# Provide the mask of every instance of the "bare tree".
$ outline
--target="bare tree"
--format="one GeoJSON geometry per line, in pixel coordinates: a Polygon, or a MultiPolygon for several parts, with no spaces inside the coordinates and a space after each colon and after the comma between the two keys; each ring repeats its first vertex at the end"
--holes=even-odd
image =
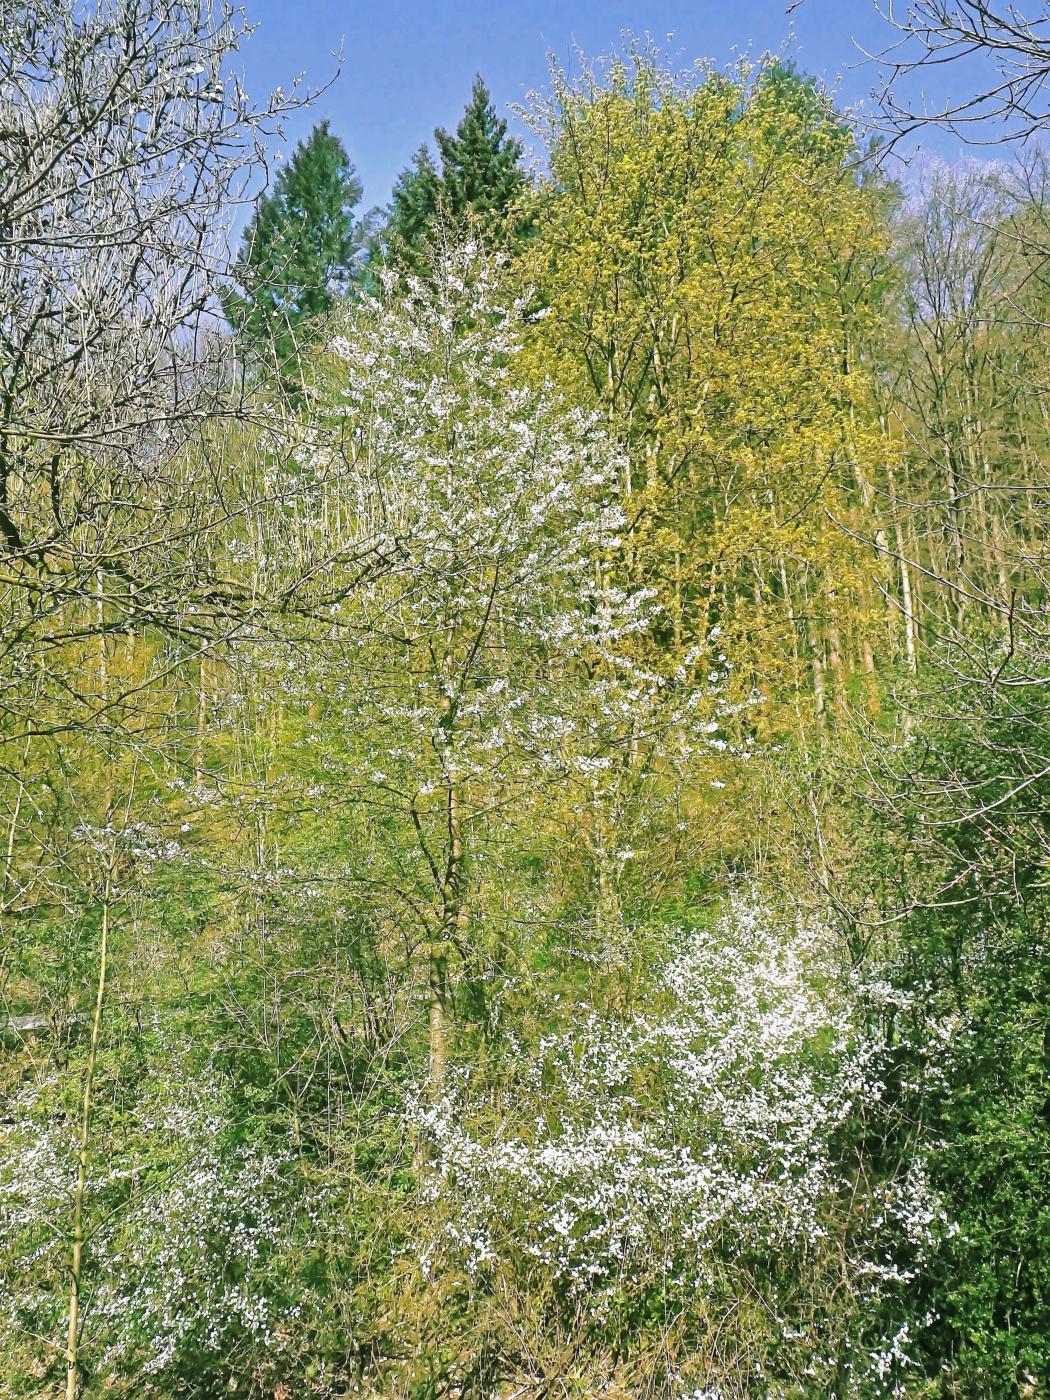
{"type": "MultiPolygon", "coordinates": [[[[868,541],[901,571],[901,600],[910,629],[908,693],[900,695],[903,728],[915,741],[887,751],[884,732],[871,730],[861,748],[863,762],[848,778],[890,828],[907,834],[911,871],[898,888],[877,894],[878,922],[924,902],[937,909],[973,907],[1004,889],[1019,905],[1045,877],[1047,846],[1043,822],[1050,768],[1046,738],[1046,695],[1050,677],[1050,559],[1046,547],[1050,370],[1045,332],[1050,319],[1050,164],[1037,139],[1050,125],[1050,9],[1044,0],[913,0],[908,6],[875,2],[891,32],[885,47],[867,57],[881,67],[880,105],[887,152],[926,130],[938,129],[976,146],[1022,146],[1013,159],[993,162],[915,162],[896,232],[901,286],[878,376],[884,419],[900,451],[880,486],[882,510],[895,527],[868,541]],[[960,94],[930,106],[915,96],[923,79],[936,73],[960,94]]],[[[826,894],[832,884],[818,829],[816,845],[826,894]]]]}
{"type": "Polygon", "coordinates": [[[984,0],[915,0],[904,9],[890,1],[879,11],[895,32],[895,39],[875,57],[884,67],[882,104],[897,139],[932,123],[946,128],[964,139],[994,144],[1027,139],[1043,129],[1050,118],[1050,11],[1043,0],[1022,7],[1008,3],[988,3],[984,0]],[[932,68],[958,64],[961,68],[976,61],[977,89],[934,108],[918,107],[902,94],[909,80],[932,68]]]}
{"type": "Polygon", "coordinates": [[[251,590],[218,576],[210,538],[244,512],[235,474],[224,479],[201,444],[204,425],[244,412],[228,338],[221,334],[214,294],[228,264],[227,222],[265,163],[264,141],[306,97],[277,93],[261,106],[252,105],[229,66],[250,26],[223,0],[12,0],[0,8],[0,667],[7,677],[36,674],[32,712],[22,684],[4,683],[2,704],[8,737],[83,718],[106,701],[56,681],[55,653],[63,652],[65,669],[85,674],[85,640],[113,638],[147,626],[199,643],[246,605],[251,590]]]}
{"type": "MultiPolygon", "coordinates": [[[[1045,548],[1047,363],[1044,349],[1050,245],[1047,160],[1037,148],[1008,165],[956,171],[925,169],[922,195],[905,225],[901,251],[908,284],[903,310],[907,346],[894,375],[894,412],[920,479],[894,494],[893,507],[914,520],[907,564],[919,581],[923,634],[963,681],[1002,686],[1044,685],[1050,662],[1045,623],[1048,572],[1045,548]]],[[[1043,0],[1024,6],[978,0],[918,0],[902,11],[890,0],[881,12],[896,36],[875,59],[883,65],[882,112],[893,144],[932,125],[968,141],[988,145],[1028,141],[1050,125],[1050,8],[1043,0]],[[914,81],[934,69],[951,69],[963,92],[938,107],[918,107],[909,97],[914,81]]]]}

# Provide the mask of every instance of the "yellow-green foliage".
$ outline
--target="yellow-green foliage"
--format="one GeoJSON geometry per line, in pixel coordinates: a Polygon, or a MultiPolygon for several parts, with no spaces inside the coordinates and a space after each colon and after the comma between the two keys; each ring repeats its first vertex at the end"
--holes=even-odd
{"type": "Polygon", "coordinates": [[[630,468],[622,484],[629,524],[623,547],[623,570],[657,588],[675,656],[720,625],[744,681],[767,688],[800,678],[806,651],[825,657],[839,688],[861,649],[859,607],[869,561],[834,521],[856,524],[865,507],[866,481],[885,450],[852,349],[874,307],[847,288],[858,267],[878,265],[888,236],[875,198],[857,181],[853,137],[821,90],[777,63],[724,76],[701,66],[671,74],[647,49],[635,49],[574,79],[555,69],[551,98],[535,103],[532,119],[549,146],[550,176],[539,192],[535,237],[522,259],[522,274],[543,306],[533,342],[534,373],[551,377],[601,406],[630,447],[630,468]]]}

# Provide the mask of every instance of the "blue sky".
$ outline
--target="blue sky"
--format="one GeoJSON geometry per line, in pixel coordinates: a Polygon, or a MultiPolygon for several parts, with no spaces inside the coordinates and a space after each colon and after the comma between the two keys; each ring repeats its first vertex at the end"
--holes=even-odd
{"type": "MultiPolygon", "coordinates": [[[[340,77],[311,110],[288,125],[292,141],[326,116],[347,147],[365,187],[363,207],[384,203],[396,176],[436,125],[454,126],[467,99],[474,72],[482,72],[501,111],[546,81],[548,51],[567,62],[576,43],[591,57],[617,46],[621,29],[651,36],[667,53],[686,62],[702,56],[723,64],[750,46],[755,53],[786,47],[800,67],[837,86],[845,102],[864,101],[877,80],[877,69],[862,62],[854,41],[876,51],[891,34],[872,0],[803,0],[789,17],[786,0],[382,0],[299,0],[245,0],[249,18],[260,26],[241,54],[249,91],[258,96],[304,72],[306,83],[322,83],[337,67],[332,54],[342,45],[344,56],[340,77]]],[[[963,81],[963,75],[946,69],[929,91],[934,100],[963,81]]],[[[940,154],[953,155],[956,142],[937,141],[940,154]]]]}

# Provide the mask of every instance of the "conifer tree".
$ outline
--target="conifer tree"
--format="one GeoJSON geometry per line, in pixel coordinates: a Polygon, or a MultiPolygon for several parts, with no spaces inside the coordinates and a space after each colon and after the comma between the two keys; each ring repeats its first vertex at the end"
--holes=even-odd
{"type": "Polygon", "coordinates": [[[524,183],[524,173],[521,167],[522,145],[516,138],[507,138],[507,120],[498,117],[483,79],[477,74],[473,82],[471,99],[454,134],[438,128],[434,134],[442,160],[442,194],[450,213],[460,216],[470,210],[483,218],[503,215],[521,191],[524,183]]]}
{"type": "Polygon", "coordinates": [[[294,361],[307,324],[329,309],[337,293],[348,285],[362,238],[352,213],[363,192],[343,144],[323,120],[299,146],[269,193],[261,197],[245,234],[234,273],[239,288],[230,288],[222,298],[226,314],[240,338],[247,358],[257,359],[273,356],[284,371],[294,361]]]}
{"type": "Polygon", "coordinates": [[[411,266],[418,266],[422,250],[439,214],[454,222],[473,216],[487,232],[495,232],[524,188],[525,174],[521,164],[522,146],[517,139],[507,135],[507,120],[498,117],[482,77],[475,76],[471,98],[454,133],[439,128],[434,131],[441,162],[440,173],[427,145],[418,149],[412,166],[401,174],[395,187],[383,239],[388,254],[411,266]]]}
{"type": "Polygon", "coordinates": [[[414,266],[418,260],[418,251],[424,243],[436,213],[441,192],[441,178],[428,147],[424,143],[416,153],[412,166],[402,172],[394,187],[387,224],[382,236],[388,248],[395,251],[407,265],[414,266]]]}

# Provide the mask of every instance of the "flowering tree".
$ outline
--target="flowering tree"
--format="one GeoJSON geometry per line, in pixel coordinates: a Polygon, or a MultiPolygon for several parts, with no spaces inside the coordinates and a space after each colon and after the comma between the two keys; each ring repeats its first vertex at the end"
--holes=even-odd
{"type": "MultiPolygon", "coordinates": [[[[548,833],[564,838],[566,823],[555,821],[559,801],[581,808],[609,798],[608,773],[642,785],[653,780],[652,751],[659,735],[665,769],[715,728],[706,691],[686,666],[670,681],[640,670],[630,659],[627,638],[650,621],[651,595],[613,586],[606,569],[623,521],[616,494],[623,463],[594,416],[566,406],[547,386],[527,387],[516,374],[527,302],[502,290],[498,266],[472,245],[446,251],[430,282],[411,281],[404,293],[389,277],[378,297],[349,313],[330,344],[338,435],[325,426],[323,441],[341,440],[342,470],[308,457],[301,469],[331,483],[326,506],[302,527],[326,533],[348,518],[389,565],[356,588],[339,615],[325,685],[337,700],[331,712],[345,747],[336,764],[336,800],[370,810],[397,852],[381,880],[417,932],[428,979],[430,1080],[439,1085],[445,1060],[445,1013],[454,994],[455,970],[476,969],[477,921],[471,898],[485,882],[485,862],[506,860],[512,831],[526,810],[547,813],[548,833]]],[[[615,856],[601,851],[599,882],[615,856]]]]}

